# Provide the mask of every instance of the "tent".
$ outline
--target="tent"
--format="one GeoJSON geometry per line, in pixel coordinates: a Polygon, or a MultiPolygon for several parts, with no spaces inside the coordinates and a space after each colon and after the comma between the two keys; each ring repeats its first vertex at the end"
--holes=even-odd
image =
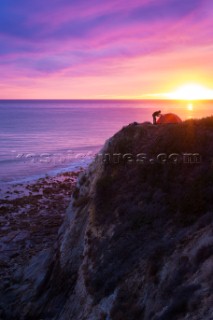
{"type": "Polygon", "coordinates": [[[183,121],[175,114],[171,113],[166,113],[168,114],[161,115],[158,119],[156,123],[158,124],[169,123],[179,123],[183,121]]]}

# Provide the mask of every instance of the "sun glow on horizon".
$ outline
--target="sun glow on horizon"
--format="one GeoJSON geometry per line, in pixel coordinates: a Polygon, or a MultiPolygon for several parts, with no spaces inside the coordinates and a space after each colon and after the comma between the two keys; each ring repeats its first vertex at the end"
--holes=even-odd
{"type": "Polygon", "coordinates": [[[193,111],[193,104],[191,103],[190,102],[187,106],[187,110],[189,111],[193,111]]]}
{"type": "Polygon", "coordinates": [[[201,85],[195,84],[187,84],[180,87],[173,92],[167,93],[164,94],[164,97],[175,100],[186,100],[190,101],[195,100],[209,100],[213,99],[213,90],[211,89],[209,89],[201,85]]]}

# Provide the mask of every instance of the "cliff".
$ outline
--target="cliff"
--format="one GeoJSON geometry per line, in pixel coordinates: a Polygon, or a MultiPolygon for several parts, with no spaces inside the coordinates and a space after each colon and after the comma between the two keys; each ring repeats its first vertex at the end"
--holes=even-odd
{"type": "Polygon", "coordinates": [[[1,314],[4,319],[85,320],[132,320],[136,319],[153,320],[169,320],[173,319],[208,320],[212,319],[213,309],[213,279],[212,275],[213,265],[213,168],[212,164],[213,154],[213,117],[203,119],[186,121],[180,124],[171,124],[155,126],[148,123],[128,125],[108,140],[98,156],[85,172],[81,174],[67,211],[65,220],[59,231],[58,240],[52,251],[42,252],[33,259],[28,267],[21,271],[19,286],[15,288],[10,309],[1,314]]]}

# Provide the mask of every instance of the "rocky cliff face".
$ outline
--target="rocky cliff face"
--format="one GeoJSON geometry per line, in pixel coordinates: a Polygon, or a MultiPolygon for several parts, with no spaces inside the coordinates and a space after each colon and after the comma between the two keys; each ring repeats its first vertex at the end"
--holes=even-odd
{"type": "Polygon", "coordinates": [[[213,276],[213,197],[213,117],[200,120],[192,120],[179,124],[154,126],[150,124],[133,124],[124,128],[113,137],[107,141],[101,153],[90,166],[87,171],[80,176],[63,224],[60,230],[57,243],[51,252],[41,252],[22,273],[19,287],[15,293],[16,301],[9,319],[105,320],[132,320],[136,319],[153,320],[187,319],[194,320],[212,319],[213,309],[213,276]]]}

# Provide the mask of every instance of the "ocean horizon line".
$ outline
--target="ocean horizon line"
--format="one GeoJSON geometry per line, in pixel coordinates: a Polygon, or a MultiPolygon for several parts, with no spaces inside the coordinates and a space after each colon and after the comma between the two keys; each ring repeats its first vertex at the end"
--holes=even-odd
{"type": "Polygon", "coordinates": [[[68,102],[111,102],[141,102],[146,101],[146,102],[150,101],[151,102],[155,101],[182,102],[207,102],[213,102],[213,99],[200,99],[196,100],[180,99],[90,99],[92,98],[86,99],[53,99],[49,98],[51,99],[0,99],[0,102],[18,102],[16,101],[25,102],[47,102],[45,101],[51,102],[51,101],[55,102],[59,101],[68,102]]]}

